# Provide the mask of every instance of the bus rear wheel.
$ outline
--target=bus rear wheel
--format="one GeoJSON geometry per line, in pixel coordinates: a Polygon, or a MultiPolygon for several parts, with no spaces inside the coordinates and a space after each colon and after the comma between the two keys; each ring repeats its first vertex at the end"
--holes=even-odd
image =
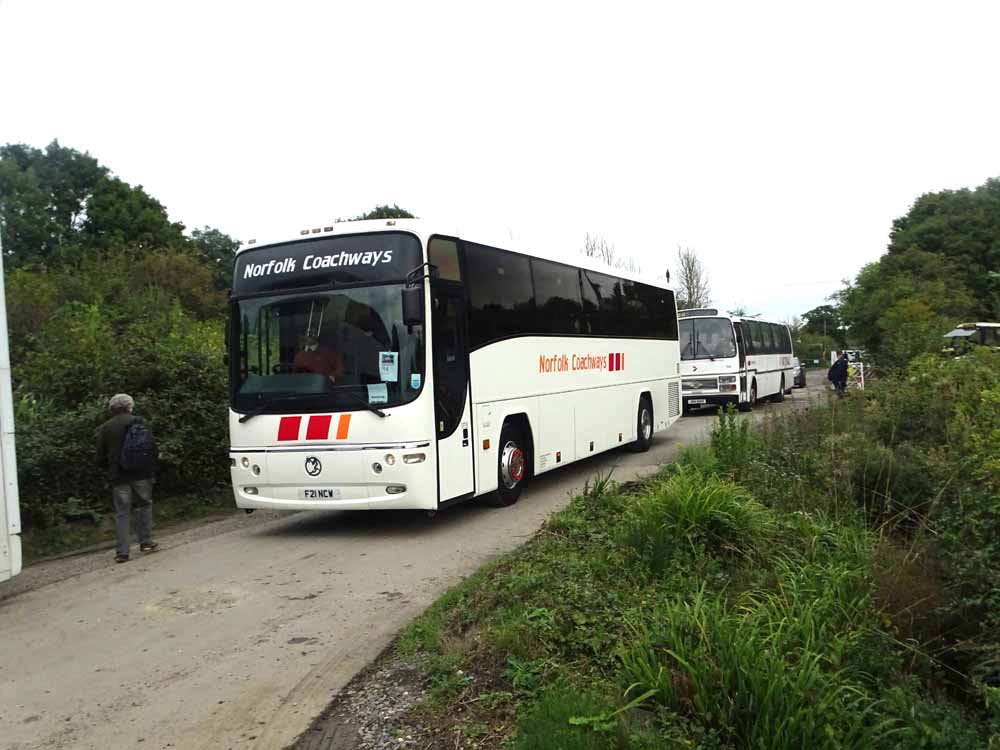
{"type": "Polygon", "coordinates": [[[629,445],[630,450],[634,452],[644,452],[648,451],[651,444],[653,429],[653,413],[651,404],[649,398],[645,395],[640,398],[637,414],[637,439],[629,445]]]}
{"type": "Polygon", "coordinates": [[[517,502],[523,489],[528,471],[528,461],[526,453],[526,443],[517,427],[509,423],[505,423],[502,429],[499,443],[497,475],[497,491],[487,497],[487,503],[495,507],[507,507],[517,502]]]}
{"type": "Polygon", "coordinates": [[[751,383],[748,400],[738,405],[739,410],[743,412],[748,412],[753,410],[757,400],[757,385],[755,380],[751,383]]]}

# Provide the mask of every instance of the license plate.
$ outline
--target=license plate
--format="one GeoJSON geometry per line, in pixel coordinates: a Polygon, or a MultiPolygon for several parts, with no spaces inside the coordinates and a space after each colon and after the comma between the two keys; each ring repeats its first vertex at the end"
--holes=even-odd
{"type": "Polygon", "coordinates": [[[337,488],[303,488],[298,490],[299,499],[310,500],[334,500],[341,499],[342,495],[341,489],[337,488]]]}
{"type": "Polygon", "coordinates": [[[707,399],[687,399],[688,404],[698,405],[702,405],[707,403],[707,399]]]}

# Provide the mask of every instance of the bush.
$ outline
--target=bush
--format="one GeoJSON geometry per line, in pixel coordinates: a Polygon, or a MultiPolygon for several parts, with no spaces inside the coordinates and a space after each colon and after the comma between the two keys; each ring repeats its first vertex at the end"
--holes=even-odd
{"type": "Polygon", "coordinates": [[[701,545],[720,552],[746,551],[750,546],[766,541],[772,529],[771,519],[766,509],[754,500],[747,491],[730,482],[712,475],[706,475],[689,467],[684,467],[670,476],[647,483],[626,512],[620,535],[620,543],[636,557],[643,560],[653,572],[663,573],[672,561],[679,542],[689,547],[701,545]]]}

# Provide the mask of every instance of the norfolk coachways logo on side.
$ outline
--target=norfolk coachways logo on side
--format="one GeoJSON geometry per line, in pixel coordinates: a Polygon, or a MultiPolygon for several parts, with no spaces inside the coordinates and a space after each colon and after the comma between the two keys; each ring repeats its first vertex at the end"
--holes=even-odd
{"type": "Polygon", "coordinates": [[[619,352],[604,354],[588,354],[582,355],[574,354],[570,355],[562,354],[548,356],[539,354],[539,373],[546,373],[576,371],[620,371],[624,369],[624,353],[619,352]]]}
{"type": "MultiPolygon", "coordinates": [[[[376,250],[362,252],[348,252],[344,251],[328,255],[307,255],[303,258],[301,270],[306,271],[327,268],[363,266],[375,266],[392,262],[393,250],[376,250]]],[[[246,279],[279,274],[294,273],[297,268],[297,258],[288,257],[280,260],[272,260],[262,263],[249,263],[245,266],[242,279],[246,279]]]]}

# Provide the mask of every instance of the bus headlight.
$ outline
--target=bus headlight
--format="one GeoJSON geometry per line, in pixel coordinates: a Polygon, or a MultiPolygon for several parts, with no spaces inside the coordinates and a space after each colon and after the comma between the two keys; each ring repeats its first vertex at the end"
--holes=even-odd
{"type": "Polygon", "coordinates": [[[406,490],[406,485],[390,485],[386,487],[386,494],[403,494],[406,490]]]}
{"type": "Polygon", "coordinates": [[[427,456],[423,453],[415,453],[411,454],[403,454],[403,462],[406,464],[414,464],[423,462],[427,456]]]}
{"type": "Polygon", "coordinates": [[[384,459],[386,464],[390,466],[394,465],[396,461],[394,454],[386,454],[384,459]]]}
{"type": "Polygon", "coordinates": [[[376,461],[372,465],[372,469],[375,474],[380,474],[383,470],[382,464],[376,461]]]}
{"type": "Polygon", "coordinates": [[[248,457],[244,456],[241,460],[241,464],[243,468],[248,468],[250,463],[248,457]]]}
{"type": "Polygon", "coordinates": [[[258,493],[258,488],[254,487],[251,487],[247,486],[249,487],[244,487],[244,492],[248,495],[257,495],[258,493]]]}
{"type": "Polygon", "coordinates": [[[719,392],[735,392],[737,389],[737,376],[733,375],[724,375],[718,377],[719,385],[719,392]]]}
{"type": "Polygon", "coordinates": [[[255,476],[259,476],[261,472],[261,469],[259,465],[254,464],[252,467],[252,472],[255,476]]]}

